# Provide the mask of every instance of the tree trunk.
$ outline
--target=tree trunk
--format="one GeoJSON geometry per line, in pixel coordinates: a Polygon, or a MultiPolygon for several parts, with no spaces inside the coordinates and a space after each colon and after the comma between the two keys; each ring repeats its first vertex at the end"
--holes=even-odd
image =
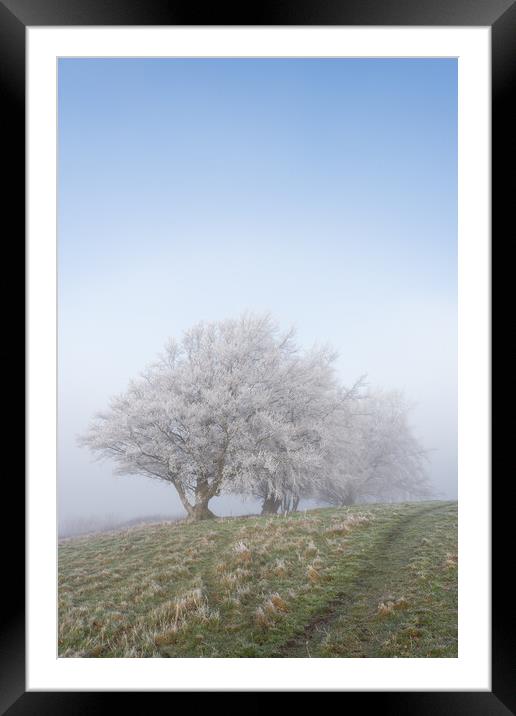
{"type": "Polygon", "coordinates": [[[281,504],[281,499],[273,497],[268,497],[263,500],[261,515],[273,514],[277,514],[279,508],[281,504]]]}
{"type": "Polygon", "coordinates": [[[347,493],[342,499],[340,505],[341,507],[353,505],[355,503],[355,499],[353,495],[351,493],[347,493]]]}
{"type": "Polygon", "coordinates": [[[188,515],[187,520],[190,522],[194,522],[207,519],[215,518],[216,516],[208,507],[209,500],[212,498],[203,482],[196,490],[196,502],[192,505],[180,483],[174,481],[173,483],[177,491],[184,508],[188,515]]]}
{"type": "Polygon", "coordinates": [[[198,479],[195,491],[195,504],[190,506],[187,510],[189,514],[188,521],[199,521],[213,518],[217,516],[208,508],[208,504],[213,494],[207,480],[203,478],[198,479]]]}
{"type": "Polygon", "coordinates": [[[208,502],[199,502],[189,508],[188,513],[188,521],[195,522],[203,520],[215,518],[216,516],[208,507],[208,502]]]}

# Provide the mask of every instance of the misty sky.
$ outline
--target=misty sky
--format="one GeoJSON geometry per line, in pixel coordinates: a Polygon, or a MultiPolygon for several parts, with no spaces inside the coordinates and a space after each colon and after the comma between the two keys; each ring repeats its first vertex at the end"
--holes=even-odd
{"type": "MultiPolygon", "coordinates": [[[[98,463],[74,441],[93,416],[154,358],[166,341],[198,321],[235,317],[245,310],[270,311],[285,328],[296,324],[301,345],[329,342],[338,350],[340,377],[348,384],[366,372],[371,386],[401,389],[415,405],[411,415],[415,433],[431,452],[430,475],[441,497],[457,497],[457,63],[450,59],[63,59],[59,61],[58,311],[59,335],[58,472],[60,521],[109,515],[123,519],[159,513],[183,514],[173,488],[142,477],[113,477],[110,463],[98,463]]],[[[216,498],[210,505],[219,515],[252,511],[256,504],[233,498],[216,498]]]]}

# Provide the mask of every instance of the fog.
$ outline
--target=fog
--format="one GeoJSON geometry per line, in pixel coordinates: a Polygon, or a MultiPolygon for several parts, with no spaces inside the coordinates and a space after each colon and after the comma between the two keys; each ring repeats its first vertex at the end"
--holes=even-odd
{"type": "MultiPolygon", "coordinates": [[[[183,518],[184,512],[172,486],[140,476],[113,476],[113,464],[96,462],[76,441],[94,415],[156,356],[169,336],[178,336],[197,321],[236,317],[244,311],[270,311],[284,329],[295,324],[302,347],[329,342],[339,353],[338,368],[342,382],[350,384],[365,373],[370,386],[402,390],[413,406],[410,423],[429,456],[429,472],[437,497],[457,498],[457,325],[456,62],[452,60],[412,60],[258,61],[60,60],[59,71],[58,394],[58,475],[59,523],[63,532],[74,522],[103,525],[139,518],[183,518]]],[[[257,501],[221,495],[209,504],[219,516],[257,512],[257,501]]]]}

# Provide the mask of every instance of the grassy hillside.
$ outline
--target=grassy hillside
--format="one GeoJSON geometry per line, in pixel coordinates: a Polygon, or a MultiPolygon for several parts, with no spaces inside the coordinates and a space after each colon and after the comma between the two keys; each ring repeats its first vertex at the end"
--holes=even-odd
{"type": "Polygon", "coordinates": [[[195,524],[162,524],[64,541],[59,545],[59,656],[70,657],[457,657],[457,503],[427,502],[315,510],[283,517],[226,518],[195,524]]]}

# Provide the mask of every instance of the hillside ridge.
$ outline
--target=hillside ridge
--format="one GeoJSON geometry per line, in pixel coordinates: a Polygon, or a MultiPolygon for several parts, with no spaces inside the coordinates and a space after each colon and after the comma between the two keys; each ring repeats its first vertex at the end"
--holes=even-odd
{"type": "Polygon", "coordinates": [[[63,657],[186,657],[302,657],[457,656],[457,502],[424,502],[361,505],[343,508],[318,508],[285,516],[220,518],[195,524],[181,522],[136,526],[119,532],[82,536],[59,543],[59,655],[63,657]]]}

